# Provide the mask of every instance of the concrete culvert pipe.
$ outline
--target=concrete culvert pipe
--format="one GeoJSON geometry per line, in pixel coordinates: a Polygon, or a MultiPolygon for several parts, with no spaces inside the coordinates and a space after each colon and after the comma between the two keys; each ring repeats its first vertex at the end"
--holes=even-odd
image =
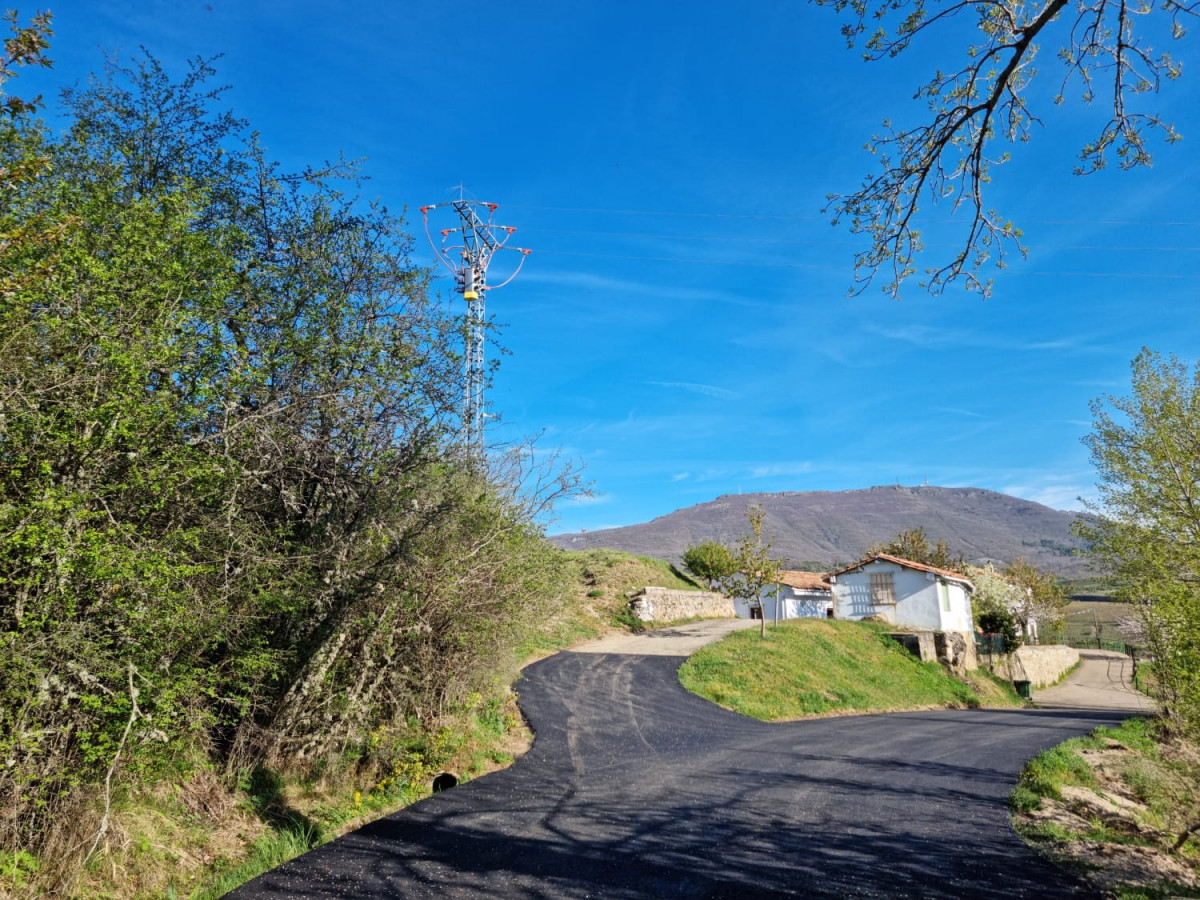
{"type": "Polygon", "coordinates": [[[432,785],[432,792],[436,794],[454,787],[458,784],[458,778],[453,773],[447,772],[443,772],[434,778],[432,785]]]}

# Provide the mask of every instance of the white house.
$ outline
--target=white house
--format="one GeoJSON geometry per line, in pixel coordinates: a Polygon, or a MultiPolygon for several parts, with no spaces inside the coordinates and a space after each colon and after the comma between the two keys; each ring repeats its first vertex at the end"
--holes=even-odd
{"type": "Polygon", "coordinates": [[[833,599],[831,587],[822,574],[798,571],[782,571],[779,577],[779,583],[766,586],[758,601],[735,600],[735,609],[738,616],[744,618],[757,618],[760,610],[767,620],[776,620],[776,592],[778,587],[778,618],[831,618],[833,614],[833,599]]]}
{"type": "Polygon", "coordinates": [[[884,554],[876,554],[830,574],[834,603],[834,618],[855,620],[876,614],[894,625],[950,632],[964,633],[973,646],[973,625],[970,596],[975,591],[972,582],[961,574],[884,554]]]}

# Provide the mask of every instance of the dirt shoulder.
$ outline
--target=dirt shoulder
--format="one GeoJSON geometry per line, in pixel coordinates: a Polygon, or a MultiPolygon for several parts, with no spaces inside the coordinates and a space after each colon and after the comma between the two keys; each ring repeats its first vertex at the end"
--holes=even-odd
{"type": "Polygon", "coordinates": [[[1186,836],[1187,828],[1200,820],[1200,746],[1177,735],[1164,735],[1154,720],[1155,702],[1132,687],[1132,661],[1120,652],[1081,650],[1081,665],[1064,683],[1034,693],[1034,701],[1042,708],[1127,711],[1138,717],[1115,729],[1100,729],[1090,737],[1073,739],[1030,760],[1012,797],[1014,827],[1031,845],[1056,862],[1080,869],[1101,895],[1126,898],[1179,896],[1200,897],[1200,835],[1186,836]]]}
{"type": "Polygon", "coordinates": [[[1136,719],[1117,729],[1102,729],[1090,737],[1071,740],[1032,760],[1013,795],[1013,827],[1036,849],[1057,862],[1079,868],[1102,895],[1121,897],[1200,897],[1200,835],[1187,836],[1188,827],[1200,820],[1200,746],[1179,737],[1162,738],[1152,723],[1136,719]]]}

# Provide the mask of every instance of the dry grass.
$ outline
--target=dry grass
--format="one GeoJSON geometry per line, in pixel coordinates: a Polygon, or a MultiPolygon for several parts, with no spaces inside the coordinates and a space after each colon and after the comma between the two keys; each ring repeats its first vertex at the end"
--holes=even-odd
{"type": "Polygon", "coordinates": [[[293,856],[429,795],[430,771],[452,770],[463,781],[508,765],[530,746],[532,738],[510,693],[503,702],[482,703],[475,711],[444,721],[448,754],[432,762],[436,769],[417,767],[415,787],[405,783],[379,790],[380,772],[367,772],[350,760],[342,771],[327,771],[320,777],[283,776],[273,772],[260,779],[247,775],[237,786],[204,769],[132,789],[127,787],[115,793],[108,829],[89,864],[80,870],[78,864],[94,839],[100,818],[95,800],[73,804],[70,815],[61,815],[47,851],[39,858],[0,855],[0,899],[27,900],[48,895],[105,900],[169,897],[215,898],[293,856]]]}

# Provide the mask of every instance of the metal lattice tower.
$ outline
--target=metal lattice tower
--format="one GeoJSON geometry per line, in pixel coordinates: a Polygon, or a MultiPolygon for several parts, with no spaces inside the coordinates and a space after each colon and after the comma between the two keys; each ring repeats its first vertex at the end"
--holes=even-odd
{"type": "Polygon", "coordinates": [[[467,303],[464,363],[464,396],[462,417],[463,443],[476,456],[484,454],[484,424],[486,416],[485,390],[487,379],[485,360],[486,330],[485,295],[488,290],[505,286],[516,276],[530,250],[505,247],[516,228],[498,225],[493,221],[497,204],[460,199],[451,203],[421,207],[427,237],[439,259],[453,274],[457,290],[467,303]],[[487,268],[496,252],[509,248],[521,254],[515,270],[503,283],[493,286],[486,285],[487,268]],[[429,229],[429,212],[447,206],[452,207],[459,217],[458,227],[442,229],[440,245],[434,241],[429,229]]]}

